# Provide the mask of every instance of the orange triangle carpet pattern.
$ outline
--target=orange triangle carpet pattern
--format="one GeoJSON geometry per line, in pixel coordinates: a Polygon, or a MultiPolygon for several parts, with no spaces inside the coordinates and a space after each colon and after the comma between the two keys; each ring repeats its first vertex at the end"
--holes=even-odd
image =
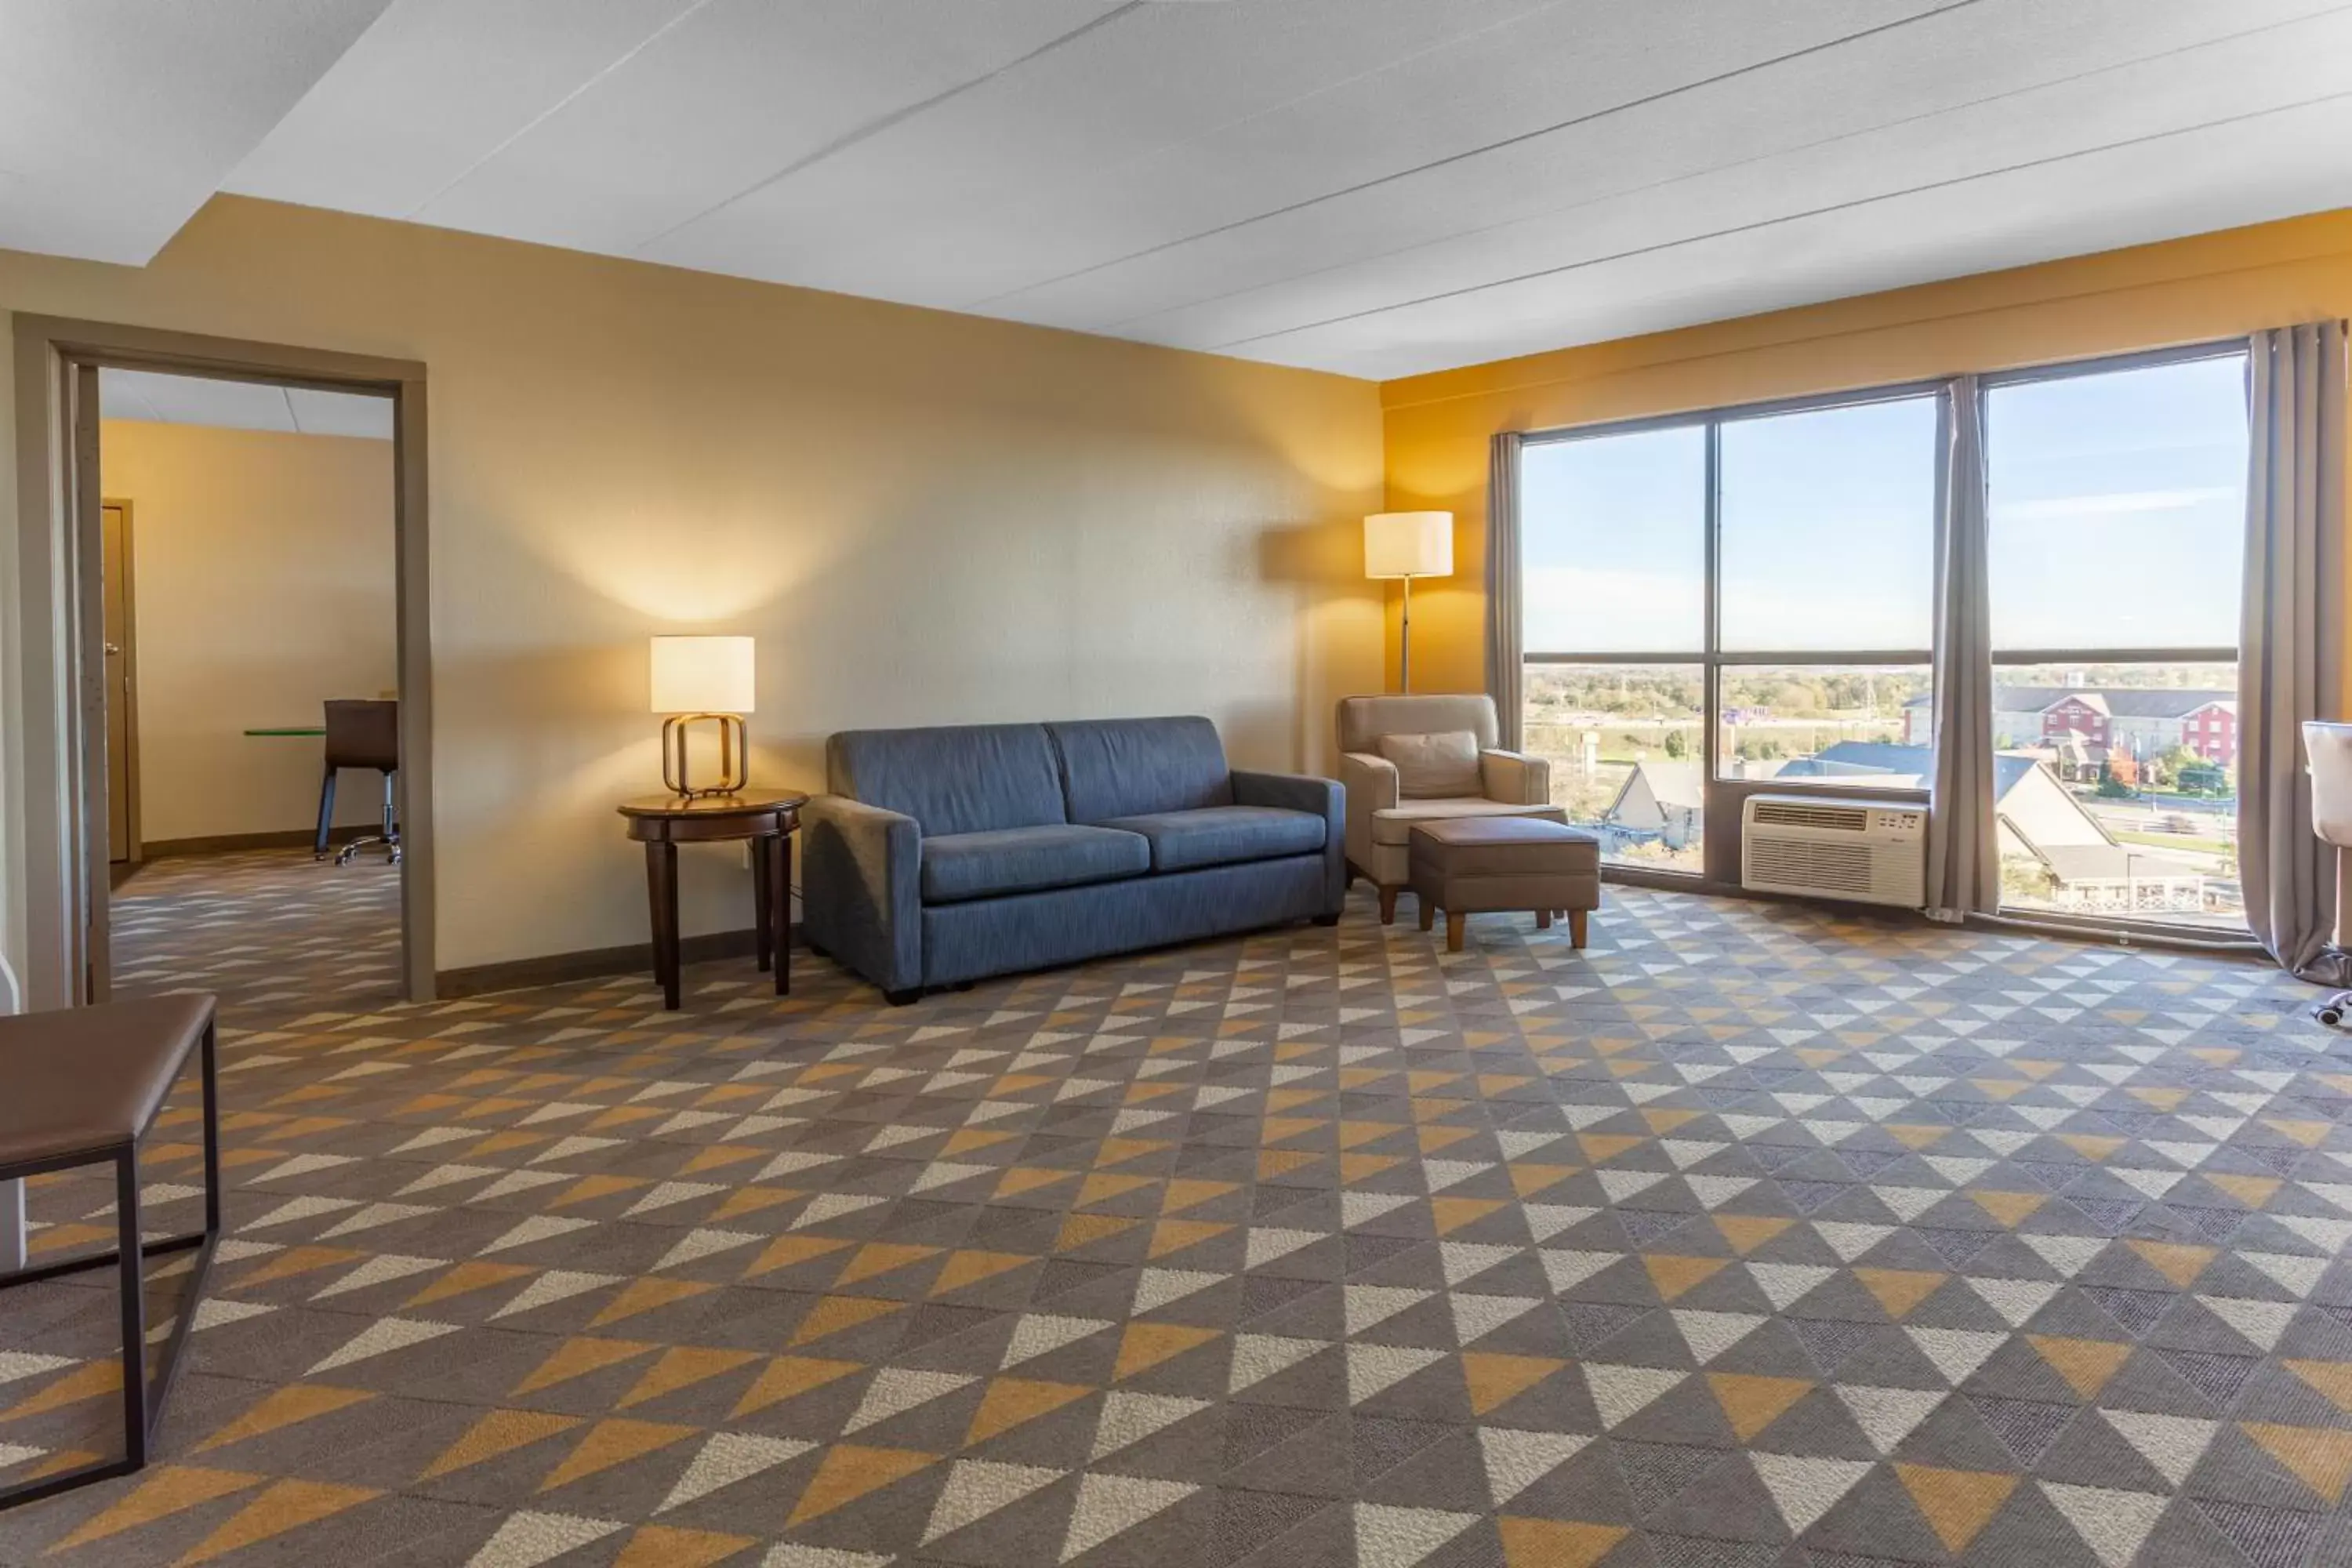
{"type": "MultiPolygon", "coordinates": [[[[0,1515],[0,1563],[22,1563],[815,1568],[1881,1568],[1961,1563],[2060,1568],[2325,1568],[2352,1561],[2352,1053],[2303,1016],[2309,990],[2254,963],[1848,919],[1786,907],[1612,888],[1585,951],[1521,918],[1478,917],[1460,954],[1356,898],[1338,929],[1294,928],[986,984],[903,1008],[804,954],[794,997],[774,998],[747,962],[692,968],[680,1014],[634,976],[422,1006],[395,1005],[391,873],[258,854],[151,867],[120,896],[124,985],[222,993],[229,1227],[153,1462],[144,1473],[0,1515]]],[[[110,1289],[101,1274],[17,1291],[0,1310],[0,1475],[18,1479],[106,1448],[117,1406],[110,1289]]],[[[40,1256],[103,1240],[105,1184],[68,1176],[30,1190],[40,1256]]],[[[197,1147],[176,1101],[147,1157],[159,1227],[194,1213],[197,1147]]],[[[185,1307],[168,1271],[152,1286],[158,1326],[185,1307]]]]}

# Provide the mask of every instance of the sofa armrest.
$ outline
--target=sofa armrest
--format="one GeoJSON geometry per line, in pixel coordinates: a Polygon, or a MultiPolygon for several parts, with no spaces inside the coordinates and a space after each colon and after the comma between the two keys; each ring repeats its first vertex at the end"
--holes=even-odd
{"type": "Polygon", "coordinates": [[[1326,863],[1328,900],[1325,913],[1336,915],[1343,908],[1347,885],[1346,843],[1349,793],[1341,783],[1321,777],[1234,770],[1230,779],[1236,805],[1275,807],[1318,815],[1326,823],[1324,855],[1326,863]]]}
{"type": "Polygon", "coordinates": [[[1397,806],[1401,797],[1400,778],[1395,765],[1383,757],[1366,752],[1347,752],[1340,758],[1339,775],[1346,793],[1347,809],[1346,854],[1359,871],[1370,876],[1374,858],[1372,851],[1372,813],[1397,806]]]}
{"type": "Polygon", "coordinates": [[[1490,749],[1481,752],[1482,792],[1491,800],[1517,805],[1551,805],[1549,760],[1519,752],[1490,749]]]}
{"type": "Polygon", "coordinates": [[[814,797],[802,812],[803,921],[809,940],[829,951],[839,962],[887,991],[907,991],[921,985],[920,893],[921,832],[918,820],[838,795],[814,797]]]}

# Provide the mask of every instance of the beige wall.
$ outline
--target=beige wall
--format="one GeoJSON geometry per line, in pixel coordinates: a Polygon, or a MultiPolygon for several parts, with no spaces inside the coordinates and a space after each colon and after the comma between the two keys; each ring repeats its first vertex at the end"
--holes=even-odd
{"type": "MultiPolygon", "coordinates": [[[[1538,430],[2203,342],[2352,313],[2352,209],[2315,216],[1385,383],[1387,503],[1392,510],[1445,509],[1456,512],[1455,576],[1415,589],[1415,684],[1433,690],[1483,686],[1485,512],[1489,437],[1499,430],[1538,430]]],[[[1395,668],[1394,604],[1391,604],[1388,667],[1395,668]]]]}
{"type": "MultiPolygon", "coordinates": [[[[396,686],[392,445],[389,441],[107,419],[100,427],[103,495],[132,503],[142,837],[147,841],[310,829],[315,824],[322,748],[316,739],[246,737],[246,728],[317,724],[323,699],[378,697],[396,686]]],[[[382,809],[374,775],[350,773],[340,784],[338,822],[373,823],[382,809]]]]}
{"type": "MultiPolygon", "coordinates": [[[[1325,764],[1333,700],[1380,679],[1379,598],[1360,578],[1359,519],[1381,493],[1378,390],[1363,382],[234,198],[216,198],[144,269],[0,253],[0,308],[422,360],[429,370],[438,966],[446,968],[644,941],[643,872],[612,805],[657,784],[656,722],[645,711],[647,635],[697,627],[757,635],[761,700],[751,723],[761,781],[814,787],[826,731],[863,725],[1198,711],[1219,721],[1237,763],[1274,768],[1325,764]]],[[[747,924],[748,879],[740,858],[713,848],[681,866],[689,931],[747,924]]],[[[0,507],[15,510],[14,453],[0,452],[0,507]]]]}

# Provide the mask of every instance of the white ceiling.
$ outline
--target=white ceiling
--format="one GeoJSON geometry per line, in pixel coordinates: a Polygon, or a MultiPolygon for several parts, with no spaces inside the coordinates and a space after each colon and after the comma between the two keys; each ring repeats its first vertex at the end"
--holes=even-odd
{"type": "Polygon", "coordinates": [[[382,0],[0,0],[0,247],[144,265],[385,8],[382,0]]]}
{"type": "Polygon", "coordinates": [[[100,371],[100,405],[102,417],[320,436],[345,436],[390,440],[394,436],[393,404],[389,397],[111,368],[100,371]]]}
{"type": "Polygon", "coordinates": [[[684,266],[1382,378],[2352,204],[2352,0],[396,0],[226,178],[241,193],[684,266]]]}

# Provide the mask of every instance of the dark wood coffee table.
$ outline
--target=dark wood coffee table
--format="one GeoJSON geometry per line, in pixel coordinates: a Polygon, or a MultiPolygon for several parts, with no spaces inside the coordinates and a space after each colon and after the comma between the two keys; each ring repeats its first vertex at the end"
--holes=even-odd
{"type": "Polygon", "coordinates": [[[789,791],[750,789],[730,794],[689,798],[670,795],[639,797],[617,807],[627,822],[629,837],[646,845],[655,973],[664,991],[666,1009],[680,1007],[680,943],[677,881],[677,845],[684,843],[742,840],[751,842],[754,888],[756,947],[759,968],[774,972],[776,994],[790,994],[792,838],[807,795],[789,791]]]}

